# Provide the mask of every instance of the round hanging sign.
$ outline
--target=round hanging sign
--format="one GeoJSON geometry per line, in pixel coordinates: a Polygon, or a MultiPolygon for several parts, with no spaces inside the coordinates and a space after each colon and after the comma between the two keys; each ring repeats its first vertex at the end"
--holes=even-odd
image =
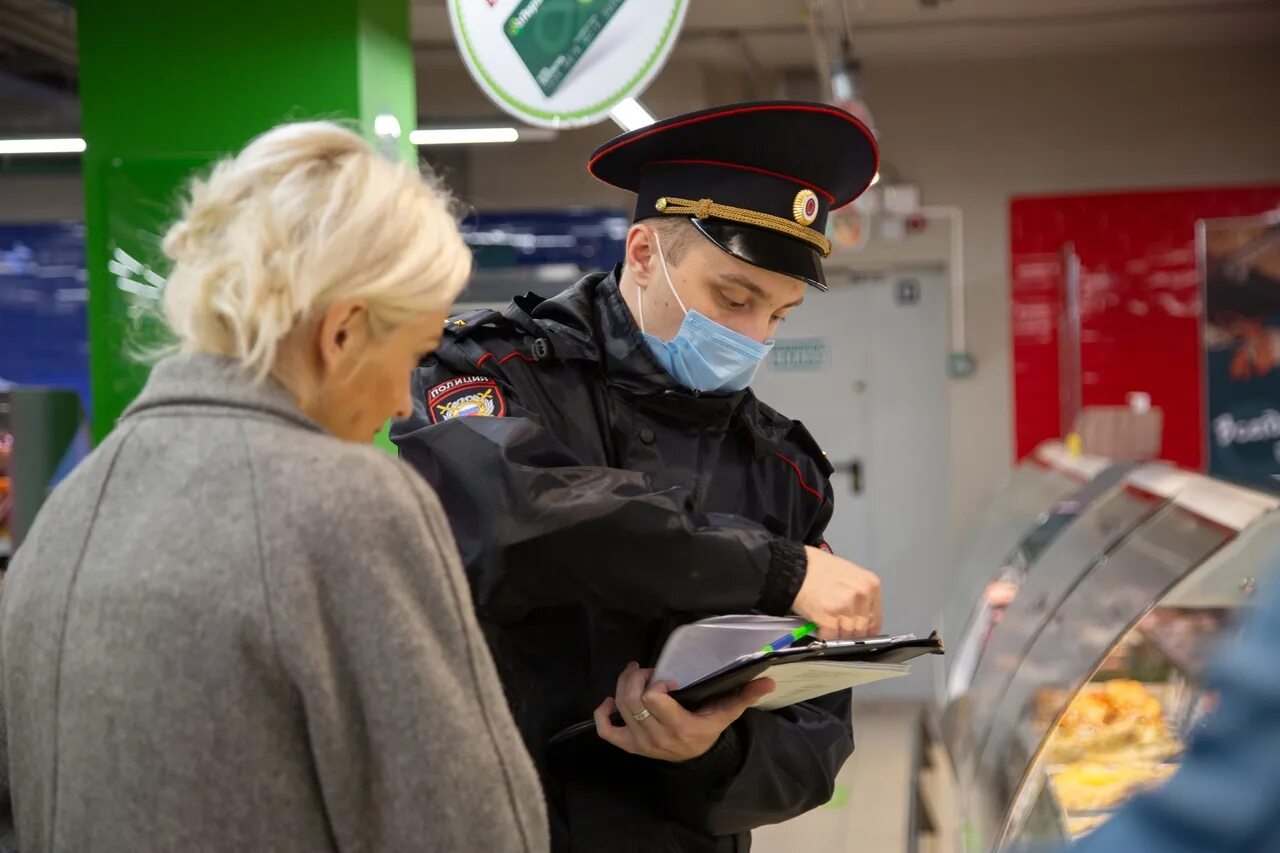
{"type": "Polygon", "coordinates": [[[640,95],[662,68],[676,40],[689,0],[449,0],[449,12],[455,40],[472,77],[493,102],[505,111],[532,125],[553,128],[578,127],[603,121],[620,101],[640,95]]]}

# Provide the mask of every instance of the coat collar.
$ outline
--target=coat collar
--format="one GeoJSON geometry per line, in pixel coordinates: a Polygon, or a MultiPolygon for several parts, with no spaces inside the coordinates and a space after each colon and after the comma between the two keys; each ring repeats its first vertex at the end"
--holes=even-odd
{"type": "Polygon", "coordinates": [[[202,407],[238,409],[272,415],[313,431],[324,432],[323,427],[303,413],[296,399],[274,378],[268,377],[259,381],[233,358],[207,353],[172,355],[155,366],[142,392],[123,414],[122,420],[175,407],[202,407]]]}

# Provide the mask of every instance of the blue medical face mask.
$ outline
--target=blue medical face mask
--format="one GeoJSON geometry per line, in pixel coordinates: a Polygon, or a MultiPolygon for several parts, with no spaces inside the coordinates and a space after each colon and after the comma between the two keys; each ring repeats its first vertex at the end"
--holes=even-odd
{"type": "Polygon", "coordinates": [[[638,297],[640,329],[646,342],[662,367],[683,386],[700,392],[723,393],[740,391],[748,387],[764,359],[773,348],[774,342],[758,342],[718,323],[698,312],[686,308],[671,279],[658,237],[654,234],[655,245],[664,276],[685,316],[674,340],[664,341],[646,332],[644,326],[642,292],[638,297]]]}

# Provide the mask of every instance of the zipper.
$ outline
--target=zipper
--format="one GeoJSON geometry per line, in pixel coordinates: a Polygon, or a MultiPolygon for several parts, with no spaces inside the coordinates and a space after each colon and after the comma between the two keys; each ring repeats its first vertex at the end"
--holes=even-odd
{"type": "Polygon", "coordinates": [[[703,511],[702,500],[704,482],[703,460],[704,456],[704,444],[707,435],[700,430],[697,434],[697,446],[694,471],[694,484],[692,492],[693,504],[698,511],[703,511]]]}
{"type": "Polygon", "coordinates": [[[613,439],[613,408],[611,404],[609,387],[605,377],[603,365],[597,364],[594,379],[589,388],[589,394],[597,423],[597,432],[601,439],[606,465],[615,468],[623,467],[618,458],[613,439]]]}

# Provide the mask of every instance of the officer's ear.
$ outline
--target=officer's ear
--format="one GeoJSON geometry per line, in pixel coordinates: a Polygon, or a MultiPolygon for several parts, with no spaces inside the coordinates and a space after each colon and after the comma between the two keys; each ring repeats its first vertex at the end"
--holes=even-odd
{"type": "Polygon", "coordinates": [[[631,278],[638,287],[646,287],[661,274],[659,267],[660,263],[655,240],[655,230],[648,224],[642,222],[633,224],[627,235],[625,251],[625,266],[631,273],[631,278]]]}

